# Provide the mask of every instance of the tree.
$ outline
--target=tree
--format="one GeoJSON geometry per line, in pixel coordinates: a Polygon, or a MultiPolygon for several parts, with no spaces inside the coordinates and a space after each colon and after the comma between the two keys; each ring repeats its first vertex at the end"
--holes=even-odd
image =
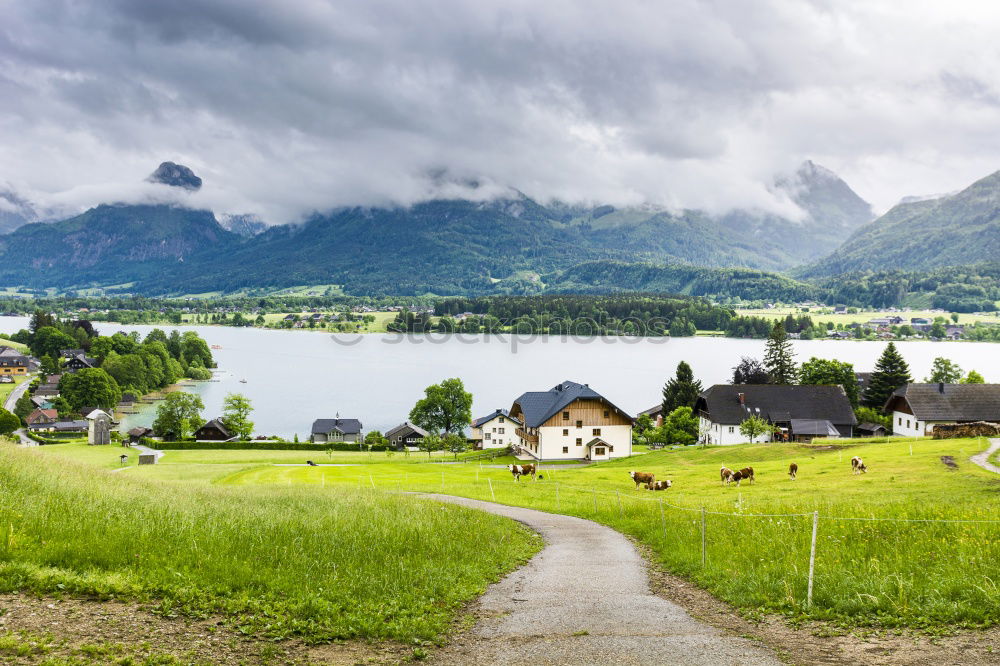
{"type": "Polygon", "coordinates": [[[419,445],[420,449],[426,451],[428,455],[430,459],[432,451],[441,449],[443,445],[443,439],[438,435],[431,433],[419,440],[419,445]]]}
{"type": "Polygon", "coordinates": [[[468,441],[463,435],[455,433],[449,433],[444,436],[443,441],[444,448],[453,453],[456,460],[458,454],[468,449],[468,441]]]}
{"type": "Polygon", "coordinates": [[[883,425],[887,430],[891,430],[892,424],[892,417],[886,415],[879,409],[868,407],[859,407],[855,409],[855,415],[859,423],[873,423],[883,425]]]}
{"type": "Polygon", "coordinates": [[[47,355],[40,358],[40,369],[43,374],[51,375],[52,374],[58,374],[62,371],[61,364],[61,359],[57,356],[47,355]]]}
{"type": "Polygon", "coordinates": [[[60,395],[69,403],[73,410],[79,410],[84,407],[95,407],[107,410],[112,409],[121,400],[121,390],[117,382],[104,370],[100,368],[86,368],[63,376],[59,384],[60,395]]]}
{"type": "Polygon", "coordinates": [[[898,351],[894,343],[889,342],[877,363],[862,401],[865,406],[881,409],[894,391],[912,381],[908,365],[898,351]]]}
{"type": "Polygon", "coordinates": [[[230,393],[225,396],[223,404],[223,413],[221,420],[228,431],[241,440],[249,440],[253,432],[254,423],[249,418],[253,410],[251,402],[245,395],[238,393],[230,393]]]}
{"type": "Polygon", "coordinates": [[[451,433],[461,431],[471,420],[472,394],[465,391],[464,385],[459,378],[451,378],[425,388],[425,397],[419,400],[409,414],[409,421],[431,432],[451,433]]]}
{"type": "Polygon", "coordinates": [[[388,440],[380,430],[373,430],[365,434],[364,443],[369,448],[376,446],[385,446],[388,444],[388,440]]]}
{"type": "Polygon", "coordinates": [[[14,412],[19,418],[23,420],[35,409],[35,405],[32,400],[28,392],[24,392],[16,402],[14,412]]]}
{"type": "Polygon", "coordinates": [[[838,385],[842,386],[853,408],[859,407],[859,393],[857,377],[852,364],[845,362],[812,357],[809,361],[803,363],[799,375],[799,382],[804,385],[838,385]]]}
{"type": "Polygon", "coordinates": [[[665,385],[662,392],[662,406],[661,413],[666,416],[679,407],[687,406],[693,409],[702,389],[701,382],[694,379],[692,368],[687,362],[681,361],[677,367],[675,377],[670,379],[665,385]]]}
{"type": "Polygon", "coordinates": [[[772,384],[789,385],[797,383],[797,367],[794,361],[794,352],[783,323],[779,321],[774,324],[767,342],[765,352],[763,364],[770,378],[772,384]]]}
{"type": "Polygon", "coordinates": [[[9,435],[21,427],[21,419],[17,416],[4,408],[0,407],[0,435],[9,435]]]}
{"type": "Polygon", "coordinates": [[[654,424],[652,419],[648,414],[644,413],[637,418],[633,427],[633,434],[635,439],[640,441],[644,439],[647,432],[653,428],[654,424]]]}
{"type": "Polygon", "coordinates": [[[959,382],[963,375],[963,371],[957,364],[946,358],[942,357],[936,357],[933,361],[930,376],[924,380],[928,383],[942,383],[951,384],[959,382]]]}
{"type": "Polygon", "coordinates": [[[167,394],[165,398],[157,408],[157,414],[152,426],[153,430],[165,439],[170,440],[179,440],[188,436],[204,423],[199,411],[205,408],[201,398],[191,393],[176,391],[167,394]]]}
{"type": "Polygon", "coordinates": [[[774,427],[765,419],[756,415],[750,415],[741,423],[739,428],[741,435],[748,437],[751,445],[757,437],[774,431],[774,427]]]}
{"type": "Polygon", "coordinates": [[[985,380],[983,376],[975,370],[970,370],[966,376],[961,379],[960,383],[965,384],[985,384],[985,380]]]}
{"type": "Polygon", "coordinates": [[[737,366],[733,368],[733,384],[765,384],[770,383],[770,378],[767,371],[759,360],[748,357],[742,357],[737,366]]]}
{"type": "Polygon", "coordinates": [[[32,339],[31,350],[34,355],[40,358],[44,356],[53,356],[57,358],[61,356],[61,350],[75,348],[77,345],[77,340],[57,328],[50,326],[44,326],[36,331],[32,339]]]}
{"type": "Polygon", "coordinates": [[[694,415],[691,406],[680,406],[673,410],[665,417],[662,429],[663,438],[666,442],[687,445],[696,443],[698,434],[698,418],[694,415]]]}

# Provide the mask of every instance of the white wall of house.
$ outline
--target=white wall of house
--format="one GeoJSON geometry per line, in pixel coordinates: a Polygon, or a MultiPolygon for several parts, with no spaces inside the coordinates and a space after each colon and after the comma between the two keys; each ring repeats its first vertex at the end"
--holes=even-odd
{"type": "MultiPolygon", "coordinates": [[[[740,433],[739,424],[723,424],[713,422],[703,416],[699,416],[699,432],[703,433],[707,436],[709,445],[719,446],[723,446],[747,443],[749,439],[740,433]]],[[[766,442],[771,440],[771,434],[764,434],[756,438],[754,442],[766,442]]]]}
{"type": "Polygon", "coordinates": [[[510,418],[502,415],[498,415],[484,423],[477,429],[473,429],[473,438],[478,440],[481,436],[483,449],[502,448],[520,444],[520,439],[516,433],[516,429],[521,426],[510,418]]]}
{"type": "Polygon", "coordinates": [[[610,453],[611,458],[627,457],[631,455],[632,426],[628,425],[619,425],[585,426],[578,428],[571,424],[563,426],[543,426],[538,429],[539,445],[537,456],[543,460],[562,459],[584,459],[588,454],[586,444],[598,436],[614,448],[610,453]],[[599,431],[595,434],[595,429],[599,431]]]}
{"type": "Polygon", "coordinates": [[[957,422],[953,420],[947,421],[920,421],[912,414],[896,411],[894,411],[892,417],[892,434],[900,436],[910,436],[914,437],[931,436],[933,433],[933,427],[938,424],[953,424],[957,422]]]}

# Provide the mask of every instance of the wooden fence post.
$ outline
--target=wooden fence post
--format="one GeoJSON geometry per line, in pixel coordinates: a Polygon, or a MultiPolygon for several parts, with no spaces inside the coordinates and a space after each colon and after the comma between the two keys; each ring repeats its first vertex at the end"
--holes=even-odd
{"type": "Polygon", "coordinates": [[[492,483],[490,478],[486,479],[488,480],[490,491],[492,499],[495,503],[496,500],[495,495],[493,488],[492,483]]]}
{"type": "Polygon", "coordinates": [[[706,509],[703,505],[701,512],[701,538],[702,544],[701,555],[702,567],[706,565],[707,554],[706,549],[707,544],[706,535],[706,509]]]}
{"type": "Polygon", "coordinates": [[[665,520],[663,502],[662,498],[659,501],[659,505],[661,521],[661,525],[663,533],[664,538],[666,541],[667,536],[665,520]]]}
{"type": "Polygon", "coordinates": [[[622,519],[624,516],[622,502],[620,494],[620,492],[616,490],[616,494],[618,501],[620,516],[622,519]]]}
{"type": "Polygon", "coordinates": [[[807,607],[811,607],[812,603],[814,579],[815,558],[816,552],[818,524],[819,515],[817,509],[813,515],[812,531],[807,590],[807,607]]]}
{"type": "Polygon", "coordinates": [[[559,489],[559,485],[557,482],[555,486],[555,491],[557,510],[558,511],[560,510],[559,489]]]}

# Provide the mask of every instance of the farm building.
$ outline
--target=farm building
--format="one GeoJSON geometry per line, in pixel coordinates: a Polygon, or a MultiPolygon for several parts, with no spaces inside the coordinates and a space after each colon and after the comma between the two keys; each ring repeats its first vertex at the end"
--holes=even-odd
{"type": "Polygon", "coordinates": [[[932,434],[934,425],[966,423],[981,421],[1000,422],[1000,384],[971,384],[913,383],[897,389],[886,402],[884,411],[892,416],[892,430],[894,434],[908,436],[923,436],[932,434]]]}
{"type": "Polygon", "coordinates": [[[311,429],[310,442],[317,443],[357,442],[362,439],[362,423],[356,419],[343,419],[338,417],[331,419],[318,419],[313,422],[311,429]]]}
{"type": "Polygon", "coordinates": [[[205,424],[194,433],[194,438],[199,441],[226,441],[233,437],[223,423],[218,419],[213,419],[205,424]]]}
{"type": "Polygon", "coordinates": [[[510,410],[510,416],[524,424],[516,432],[520,440],[519,449],[539,460],[566,459],[587,459],[627,457],[631,455],[633,418],[586,384],[565,381],[546,391],[524,393],[515,400],[510,410]]]}
{"type": "Polygon", "coordinates": [[[391,429],[385,433],[385,437],[389,440],[390,446],[395,449],[401,449],[405,447],[419,447],[421,440],[429,434],[427,431],[407,421],[391,429]]]}
{"type": "MultiPolygon", "coordinates": [[[[747,384],[743,385],[715,385],[703,392],[696,402],[695,411],[699,416],[699,428],[710,445],[730,445],[746,442],[747,438],[740,433],[740,424],[752,415],[762,418],[780,430],[778,437],[792,441],[810,441],[816,438],[851,437],[857,421],[844,389],[840,386],[747,384]]],[[[761,440],[768,441],[773,438],[766,434],[761,440]]]]}
{"type": "Polygon", "coordinates": [[[471,438],[475,444],[475,449],[504,448],[516,444],[518,439],[515,430],[522,425],[518,420],[511,418],[507,409],[497,409],[489,415],[473,420],[471,424],[471,438]]]}

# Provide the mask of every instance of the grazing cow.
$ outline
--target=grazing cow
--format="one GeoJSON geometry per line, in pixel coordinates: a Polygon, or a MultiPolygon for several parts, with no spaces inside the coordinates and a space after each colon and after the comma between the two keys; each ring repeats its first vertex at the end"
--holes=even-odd
{"type": "Polygon", "coordinates": [[[735,481],[737,486],[740,486],[740,482],[745,479],[749,480],[752,485],[755,479],[754,472],[752,467],[747,467],[733,473],[732,477],[732,481],[735,481]]]}
{"type": "Polygon", "coordinates": [[[308,465],[306,466],[319,466],[315,462],[311,460],[307,460],[306,464],[308,465]]]}
{"type": "Polygon", "coordinates": [[[517,465],[511,464],[507,466],[508,470],[512,472],[515,481],[519,481],[519,478],[524,475],[530,475],[534,480],[536,472],[536,466],[533,464],[517,465]]]}
{"type": "Polygon", "coordinates": [[[867,472],[867,467],[863,461],[859,456],[854,456],[851,461],[852,469],[853,474],[859,474],[867,472]]]}
{"type": "Polygon", "coordinates": [[[722,483],[726,485],[733,480],[734,471],[724,466],[720,469],[720,478],[722,483]]]}
{"type": "Polygon", "coordinates": [[[645,488],[648,490],[657,491],[666,490],[672,486],[672,480],[666,480],[664,481],[654,481],[654,482],[645,484],[645,488]]]}
{"type": "Polygon", "coordinates": [[[791,479],[794,480],[797,474],[798,465],[794,462],[789,465],[789,470],[788,472],[791,479]]]}
{"type": "Polygon", "coordinates": [[[629,474],[630,478],[635,482],[637,491],[640,488],[641,484],[652,484],[655,480],[655,474],[635,471],[630,471],[629,474]]]}

